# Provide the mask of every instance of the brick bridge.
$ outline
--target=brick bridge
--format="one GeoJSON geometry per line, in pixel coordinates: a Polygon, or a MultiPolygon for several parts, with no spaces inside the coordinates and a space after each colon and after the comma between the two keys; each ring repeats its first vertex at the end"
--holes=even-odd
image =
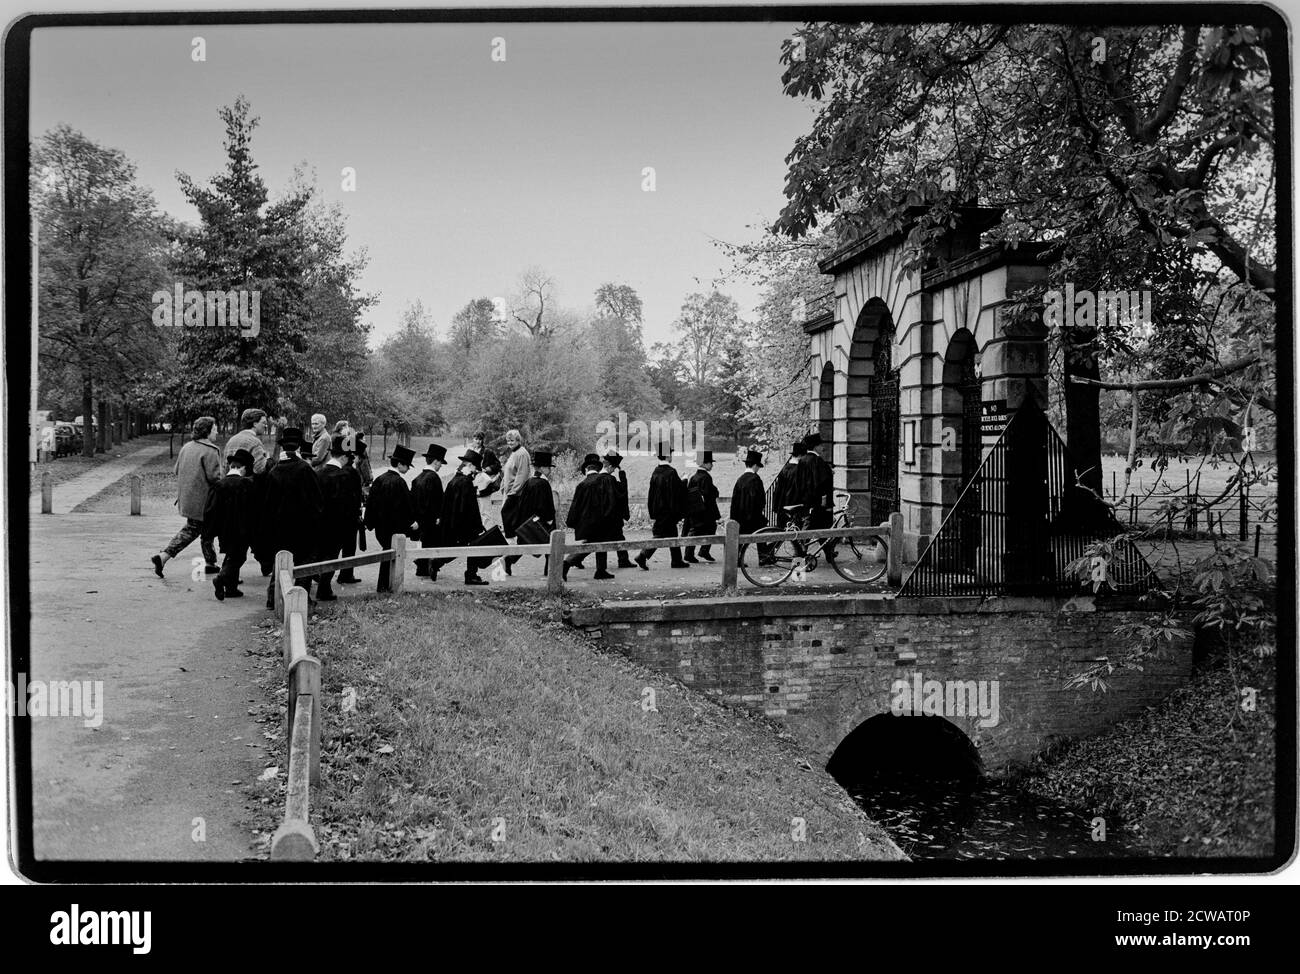
{"type": "MultiPolygon", "coordinates": [[[[902,599],[886,594],[611,602],[570,611],[568,622],[605,646],[720,701],[777,719],[819,759],[828,761],[850,734],[872,719],[915,703],[914,713],[940,715],[968,737],[986,769],[1026,759],[1056,740],[1092,735],[1159,702],[1192,674],[1191,639],[1174,644],[1140,670],[1117,670],[1108,678],[1109,690],[1066,689],[1068,678],[1121,647],[1114,628],[1144,617],[1132,604],[1113,599],[994,598],[902,599]]],[[[859,732],[843,751],[871,747],[871,735],[859,732]]],[[[875,721],[891,730],[935,722],[875,721]]]]}

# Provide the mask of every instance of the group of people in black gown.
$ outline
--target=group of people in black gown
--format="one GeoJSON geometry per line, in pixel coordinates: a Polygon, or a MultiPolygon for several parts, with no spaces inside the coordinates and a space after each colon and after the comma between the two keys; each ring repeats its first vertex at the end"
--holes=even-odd
{"type": "MultiPolygon", "coordinates": [[[[390,549],[395,535],[404,534],[425,547],[479,547],[546,543],[556,526],[556,506],[551,484],[553,454],[541,449],[528,453],[517,430],[508,432],[505,460],[486,447],[483,433],[475,434],[445,487],[440,472],[447,462],[447,448],[432,442],[423,455],[424,468],[408,486],[406,478],[418,456],[408,446],[396,445],[389,460],[392,467],[367,485],[369,465],[363,436],[347,427],[308,446],[299,428],[287,427],[278,436],[279,456],[273,463],[257,462],[248,450],[236,449],[227,460],[229,474],[213,487],[202,527],[204,537],[218,537],[227,560],[214,583],[218,599],[238,595],[238,572],[250,549],[267,575],[279,550],[292,552],[296,564],[335,560],[365,548],[365,530],[372,530],[381,548],[390,549]],[[501,527],[485,527],[479,499],[502,490],[501,527]]],[[[647,507],[653,538],[681,538],[686,544],[668,547],[672,569],[715,560],[709,543],[693,544],[689,539],[716,534],[721,515],[712,451],[700,451],[694,473],[684,479],[673,466],[671,448],[663,445],[648,484],[647,507]]],[[[631,516],[627,476],[618,451],[585,455],[564,524],[579,542],[622,542],[631,516]]],[[[807,509],[807,527],[827,527],[831,524],[832,467],[817,452],[822,439],[814,432],[797,443],[774,481],[772,507],[779,527],[786,527],[795,504],[807,509]]],[[[764,456],[750,449],[732,492],[729,513],[744,535],[768,525],[767,489],[760,475],[764,456]]],[[[334,571],[297,581],[318,600],[333,600],[334,571]]],[[[618,549],[614,568],[648,570],[657,549],[647,547],[633,557],[618,549]]],[[[480,574],[493,560],[490,556],[465,557],[464,584],[473,586],[489,584],[480,574]]],[[[434,581],[452,558],[416,559],[416,575],[434,581]]],[[[595,580],[614,579],[606,550],[595,552],[595,580]]],[[[585,553],[566,556],[562,573],[585,567],[585,553]]],[[[378,591],[391,590],[389,561],[380,565],[378,591]]],[[[337,574],[340,585],[360,582],[350,569],[337,574]]],[[[507,575],[521,556],[512,555],[501,561],[507,575]]],[[[267,606],[273,605],[274,578],[267,590],[267,606]]]]}

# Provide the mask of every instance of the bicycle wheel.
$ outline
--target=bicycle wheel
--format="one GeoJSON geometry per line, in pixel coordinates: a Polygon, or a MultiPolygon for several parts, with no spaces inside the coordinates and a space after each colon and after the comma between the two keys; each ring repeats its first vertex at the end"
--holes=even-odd
{"type": "Polygon", "coordinates": [[[882,577],[887,570],[888,544],[879,537],[856,540],[841,539],[837,543],[835,556],[829,559],[837,573],[850,582],[863,584],[875,581],[882,577]]]}
{"type": "MultiPolygon", "coordinates": [[[[788,579],[797,564],[802,563],[802,558],[791,541],[784,541],[773,544],[749,543],[739,555],[739,568],[745,578],[755,585],[763,587],[772,587],[780,585],[788,579]]],[[[755,534],[782,533],[773,527],[759,528],[755,534]]]]}

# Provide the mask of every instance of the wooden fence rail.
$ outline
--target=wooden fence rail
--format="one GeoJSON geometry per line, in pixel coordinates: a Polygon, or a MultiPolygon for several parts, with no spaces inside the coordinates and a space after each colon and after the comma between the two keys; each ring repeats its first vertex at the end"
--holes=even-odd
{"type": "Polygon", "coordinates": [[[737,522],[724,521],[724,533],[713,535],[600,542],[569,542],[564,530],[553,530],[549,544],[466,547],[409,547],[405,535],[394,535],[391,549],[295,566],[289,552],[277,554],[275,597],[277,609],[282,605],[283,595],[295,580],[306,579],[321,573],[391,561],[390,586],[393,593],[402,591],[405,563],[408,558],[435,559],[493,558],[518,555],[550,556],[547,589],[552,595],[564,592],[563,561],[567,555],[623,551],[632,552],[684,546],[719,545],[723,547],[722,582],[724,588],[734,587],[737,582],[740,548],[745,545],[829,538],[847,540],[886,539],[888,546],[887,581],[895,586],[902,583],[903,516],[895,512],[887,525],[814,529],[740,535],[737,522]]]}
{"type": "Polygon", "coordinates": [[[283,607],[282,647],[288,682],[286,733],[288,752],[287,788],[285,817],[272,839],[271,856],[273,860],[313,860],[320,849],[309,821],[310,789],[320,785],[320,751],[322,712],[320,673],[320,661],[307,653],[308,596],[304,588],[292,584],[292,555],[281,551],[276,559],[279,564],[282,554],[290,567],[280,570],[277,575],[277,590],[288,581],[289,587],[278,598],[283,607]]]}

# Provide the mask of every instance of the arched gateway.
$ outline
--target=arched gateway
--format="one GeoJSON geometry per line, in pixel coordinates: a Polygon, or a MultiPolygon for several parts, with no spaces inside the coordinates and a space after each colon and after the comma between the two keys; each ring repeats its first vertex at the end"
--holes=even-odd
{"type": "MultiPolygon", "coordinates": [[[[924,267],[903,271],[905,240],[910,227],[874,230],[838,249],[818,265],[834,282],[825,310],[804,324],[815,369],[810,390],[810,422],[834,448],[825,452],[833,462],[836,487],[852,492],[861,521],[881,524],[894,510],[904,514],[905,557],[912,559],[936,531],[972,476],[991,431],[1031,395],[1045,408],[1047,353],[1041,316],[1026,312],[1013,319],[1008,307],[1020,291],[1043,282],[1046,271],[1039,244],[981,246],[980,234],[997,223],[998,210],[970,206],[936,249],[945,259],[931,259],[924,267]]],[[[962,559],[980,545],[976,518],[951,556],[962,559]]]]}

